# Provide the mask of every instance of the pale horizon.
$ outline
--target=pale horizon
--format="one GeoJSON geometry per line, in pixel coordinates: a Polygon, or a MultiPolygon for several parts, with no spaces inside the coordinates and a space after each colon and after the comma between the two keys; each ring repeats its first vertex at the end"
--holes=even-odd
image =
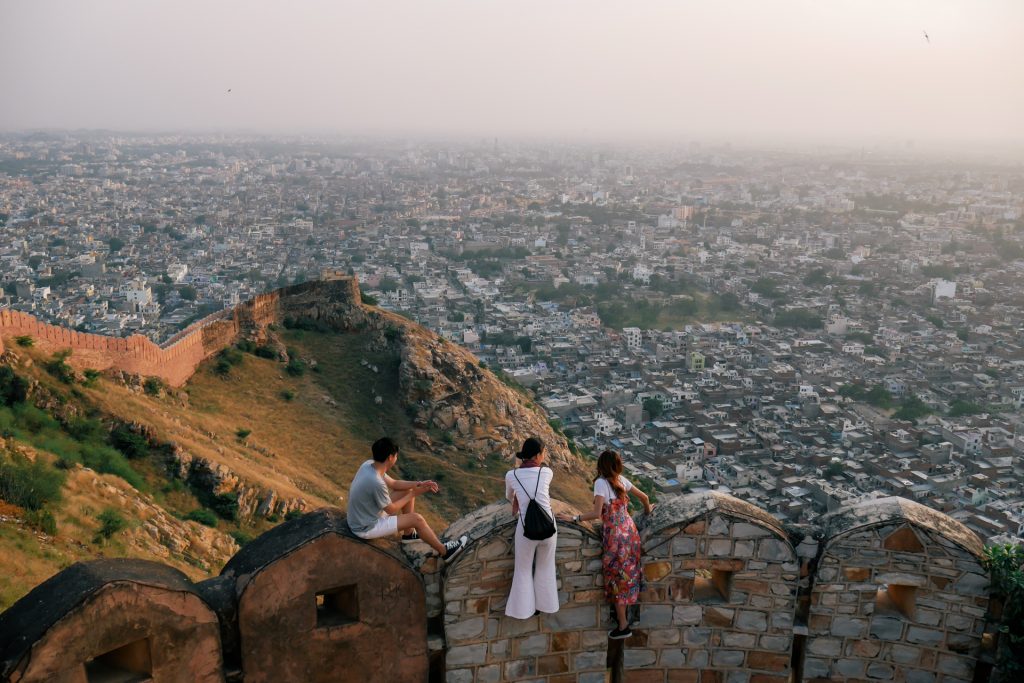
{"type": "Polygon", "coordinates": [[[1024,3],[1004,0],[982,3],[945,1],[871,2],[646,2],[639,6],[599,2],[435,2],[339,3],[37,2],[0,1],[0,90],[4,94],[0,130],[93,129],[140,132],[253,132],[267,134],[313,134],[490,137],[620,141],[689,140],[815,144],[890,144],[944,147],[1019,147],[1024,141],[1024,55],[1018,33],[1024,22],[1024,3]]]}

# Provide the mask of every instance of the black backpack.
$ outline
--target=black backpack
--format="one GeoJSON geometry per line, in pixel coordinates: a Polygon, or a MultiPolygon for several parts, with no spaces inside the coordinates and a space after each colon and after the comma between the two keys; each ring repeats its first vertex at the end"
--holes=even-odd
{"type": "MultiPolygon", "coordinates": [[[[523,531],[525,538],[538,541],[547,539],[555,534],[556,528],[554,521],[534,498],[530,498],[523,519],[523,531]]],[[[534,495],[536,496],[543,468],[540,468],[534,495]]],[[[513,471],[514,476],[525,494],[525,488],[518,479],[517,474],[513,471]]]]}

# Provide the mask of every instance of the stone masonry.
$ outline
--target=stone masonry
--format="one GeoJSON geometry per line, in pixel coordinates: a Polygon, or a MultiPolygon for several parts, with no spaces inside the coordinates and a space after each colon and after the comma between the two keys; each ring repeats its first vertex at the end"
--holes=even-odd
{"type": "Polygon", "coordinates": [[[705,493],[675,497],[658,505],[642,532],[647,589],[641,595],[638,623],[633,637],[625,642],[624,665],[628,682],[783,683],[789,679],[798,573],[796,555],[780,524],[763,510],[724,494],[705,493]]]}
{"type": "Polygon", "coordinates": [[[386,539],[366,543],[350,534],[342,511],[326,509],[286,522],[247,544],[217,577],[194,585],[178,572],[154,563],[108,559],[75,565],[46,581],[0,616],[0,683],[82,679],[98,663],[122,673],[149,674],[154,681],[203,680],[339,680],[339,676],[368,681],[596,683],[607,680],[630,682],[763,683],[845,681],[911,683],[968,683],[987,670],[978,666],[987,634],[988,580],[978,560],[983,544],[972,532],[945,515],[900,498],[870,500],[831,514],[795,551],[780,524],[769,513],[724,494],[711,492],[664,498],[641,526],[646,580],[632,640],[607,641],[610,611],[603,594],[599,539],[587,525],[560,524],[557,551],[561,611],[517,621],[502,614],[512,578],[514,520],[507,502],[486,506],[456,521],[442,536],[469,535],[469,548],[447,568],[420,543],[402,544],[386,539]]]}
{"type": "Polygon", "coordinates": [[[866,502],[833,514],[827,522],[828,539],[819,562],[811,598],[803,680],[809,682],[832,680],[869,680],[914,683],[970,683],[980,653],[988,601],[988,578],[979,561],[983,545],[971,531],[939,512],[904,499],[890,498],[866,502]]]}
{"type": "Polygon", "coordinates": [[[511,584],[514,561],[513,540],[516,523],[507,502],[486,507],[455,524],[447,533],[450,537],[468,533],[472,543],[443,577],[444,616],[446,644],[446,682],[451,683],[523,681],[554,683],[602,683],[605,679],[607,636],[601,567],[601,541],[590,529],[578,524],[558,524],[557,554],[560,612],[522,620],[505,617],[504,608],[511,584]]]}

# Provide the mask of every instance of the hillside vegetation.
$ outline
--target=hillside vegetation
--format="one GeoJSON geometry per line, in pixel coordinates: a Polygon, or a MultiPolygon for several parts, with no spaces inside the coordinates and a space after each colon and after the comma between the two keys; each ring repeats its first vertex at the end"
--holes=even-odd
{"type": "MultiPolygon", "coordinates": [[[[0,610],[5,608],[39,582],[79,559],[124,556],[148,558],[170,563],[196,579],[216,574],[240,544],[299,511],[327,505],[345,506],[349,482],[377,438],[389,434],[401,444],[398,478],[438,480],[441,493],[420,498],[416,507],[440,530],[463,513],[503,497],[503,478],[518,444],[506,438],[514,424],[503,417],[469,422],[464,415],[508,414],[512,400],[520,410],[536,410],[526,397],[516,397],[483,369],[471,368],[478,386],[491,389],[465,392],[466,413],[442,413],[463,416],[448,430],[440,418],[424,423],[422,412],[432,401],[426,393],[412,406],[408,391],[429,391],[422,376],[409,388],[410,357],[429,352],[460,363],[464,352],[409,324],[404,345],[381,345],[373,330],[338,332],[314,326],[310,329],[275,328],[257,342],[245,340],[207,360],[183,388],[170,390],[153,378],[73,371],[60,355],[46,355],[30,346],[8,346],[0,372],[0,493],[0,554],[6,571],[0,574],[0,610]]],[[[559,468],[554,495],[580,506],[590,498],[583,463],[559,468]]],[[[530,421],[546,424],[540,413],[530,421]]]]}

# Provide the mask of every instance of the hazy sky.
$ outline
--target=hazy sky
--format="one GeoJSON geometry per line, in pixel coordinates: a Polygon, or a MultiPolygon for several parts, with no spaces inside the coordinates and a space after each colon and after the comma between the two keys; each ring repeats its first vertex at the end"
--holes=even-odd
{"type": "Polygon", "coordinates": [[[0,0],[0,128],[240,129],[289,132],[404,133],[678,139],[920,141],[1024,140],[1024,0],[670,0],[543,0],[289,1],[155,0],[0,0]]]}

